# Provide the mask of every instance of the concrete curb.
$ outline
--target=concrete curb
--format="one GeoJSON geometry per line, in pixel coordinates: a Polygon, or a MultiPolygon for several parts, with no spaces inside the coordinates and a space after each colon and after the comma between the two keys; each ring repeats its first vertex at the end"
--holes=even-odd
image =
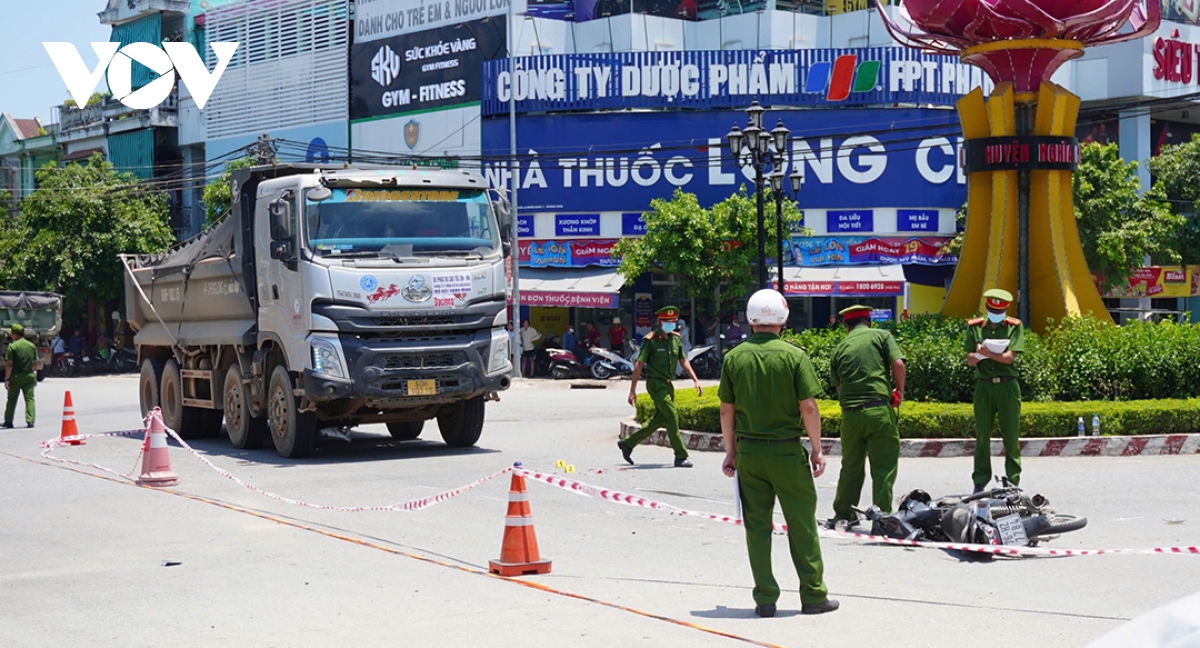
{"type": "MultiPolygon", "coordinates": [[[[1185,455],[1200,454],[1200,434],[1167,435],[1044,438],[1021,440],[1021,456],[1034,457],[1185,455]]],[[[941,457],[964,457],[973,456],[976,442],[972,439],[901,439],[901,456],[926,458],[941,457]]],[[[681,430],[682,439],[688,450],[725,452],[723,437],[719,434],[681,430]]],[[[841,456],[841,444],[839,439],[822,439],[823,453],[833,456],[841,456]]],[[[624,439],[641,427],[636,421],[630,419],[620,422],[619,438],[624,439]]],[[[659,428],[644,443],[669,447],[665,430],[659,428]]],[[[991,456],[1003,456],[1003,442],[994,438],[991,442],[991,456]]]]}

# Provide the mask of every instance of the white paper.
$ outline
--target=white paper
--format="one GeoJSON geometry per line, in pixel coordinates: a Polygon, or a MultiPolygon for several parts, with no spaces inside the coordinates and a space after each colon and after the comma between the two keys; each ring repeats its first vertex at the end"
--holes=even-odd
{"type": "Polygon", "coordinates": [[[971,354],[973,355],[976,360],[982,361],[987,359],[987,357],[982,355],[983,354],[976,353],[971,354]]]}
{"type": "Polygon", "coordinates": [[[735,519],[742,519],[742,506],[740,496],[740,489],[738,476],[735,469],[732,479],[734,492],[735,514],[735,519]]]}
{"type": "Polygon", "coordinates": [[[1006,339],[990,339],[982,341],[983,346],[988,350],[996,354],[1002,354],[1007,350],[1010,340],[1006,339]]]}

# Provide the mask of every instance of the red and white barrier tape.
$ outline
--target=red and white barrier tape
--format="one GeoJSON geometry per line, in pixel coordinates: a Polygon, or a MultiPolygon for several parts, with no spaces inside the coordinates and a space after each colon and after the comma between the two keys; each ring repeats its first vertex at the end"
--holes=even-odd
{"type": "MultiPolygon", "coordinates": [[[[1184,546],[1135,549],[1068,549],[983,545],[924,541],[911,541],[860,533],[834,531],[818,527],[820,536],[836,539],[861,540],[906,546],[957,550],[1000,555],[1029,556],[1085,556],[1127,554],[1189,554],[1200,555],[1200,546],[1184,546]]],[[[737,525],[743,525],[740,518],[690,510],[614,490],[602,488],[557,476],[524,469],[517,469],[527,477],[577,494],[628,505],[737,525]]],[[[774,532],[786,532],[786,525],[774,524],[774,532]]]]}
{"type": "Polygon", "coordinates": [[[127,430],[105,433],[78,435],[71,437],[58,437],[41,442],[40,445],[43,449],[40,454],[42,458],[57,462],[96,469],[129,481],[135,481],[134,474],[138,471],[141,460],[141,451],[139,445],[139,453],[134,466],[128,473],[122,474],[99,464],[83,462],[57,457],[50,454],[53,449],[71,445],[65,441],[95,438],[142,435],[145,430],[127,430]]]}
{"type": "MultiPolygon", "coordinates": [[[[587,497],[674,514],[741,526],[742,520],[733,516],[690,510],[639,496],[517,466],[509,467],[460,487],[432,496],[386,506],[347,507],[316,504],[268,492],[235,476],[216,465],[189,445],[173,430],[167,428],[167,433],[194,456],[222,476],[247,489],[274,500],[303,507],[344,512],[389,511],[414,511],[424,509],[463,493],[509,472],[587,497]]],[[[817,527],[821,536],[833,539],[858,540],[904,546],[955,550],[998,555],[1027,556],[1086,556],[1132,554],[1200,555],[1200,546],[1186,546],[1118,549],[1071,549],[985,545],[905,540],[862,533],[835,531],[817,527]]],[[[52,449],[66,445],[58,438],[42,442],[42,457],[54,461],[93,468],[133,481],[131,476],[123,475],[100,465],[55,457],[49,454],[52,449]]],[[[79,435],[83,439],[143,434],[142,429],[91,435],[79,435]]],[[[786,533],[787,525],[773,524],[775,533],[786,533]]]]}

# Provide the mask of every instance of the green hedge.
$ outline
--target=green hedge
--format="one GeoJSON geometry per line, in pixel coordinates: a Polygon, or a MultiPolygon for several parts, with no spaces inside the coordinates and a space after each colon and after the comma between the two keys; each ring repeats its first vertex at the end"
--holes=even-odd
{"type": "MultiPolygon", "coordinates": [[[[1078,418],[1083,417],[1089,435],[1093,413],[1100,415],[1102,435],[1131,435],[1200,433],[1200,399],[1103,402],[1039,402],[1022,404],[1021,434],[1023,438],[1076,436],[1078,418]]],[[[974,438],[973,405],[964,403],[917,403],[905,402],[900,409],[899,430],[903,438],[974,438]]],[[[698,398],[693,389],[678,389],[675,395],[682,429],[720,433],[719,404],[715,389],[706,390],[704,396],[698,398]]],[[[818,404],[822,416],[822,437],[840,437],[840,409],[836,401],[821,400],[818,404]]],[[[654,413],[654,406],[647,394],[640,394],[637,399],[636,416],[639,421],[646,421],[654,413]]]]}
{"type": "MultiPolygon", "coordinates": [[[[1041,337],[1026,329],[1026,351],[1018,356],[1022,394],[1025,401],[1086,401],[1180,399],[1200,397],[1200,325],[1166,322],[1129,324],[1119,327],[1089,317],[1062,319],[1041,337]]],[[[910,402],[970,402],[974,387],[973,370],[966,365],[962,347],[966,323],[960,318],[945,318],[938,315],[921,315],[904,322],[887,324],[883,327],[892,331],[905,356],[908,369],[906,395],[910,402]]],[[[797,333],[786,333],[784,338],[807,349],[827,395],[835,394],[829,379],[829,359],[832,349],[845,337],[845,330],[839,329],[812,329],[797,333]]]]}

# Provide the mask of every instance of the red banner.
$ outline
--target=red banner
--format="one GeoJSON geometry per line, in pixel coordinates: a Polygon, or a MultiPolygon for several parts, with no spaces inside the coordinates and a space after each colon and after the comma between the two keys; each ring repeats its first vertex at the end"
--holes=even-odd
{"type": "Polygon", "coordinates": [[[789,296],[898,296],[903,294],[903,282],[895,281],[785,281],[785,294],[789,296]]]}
{"type": "Polygon", "coordinates": [[[619,259],[612,257],[612,250],[619,239],[599,239],[561,240],[521,240],[519,245],[520,263],[532,267],[586,267],[590,266],[615,267],[619,264],[619,259]]]}

